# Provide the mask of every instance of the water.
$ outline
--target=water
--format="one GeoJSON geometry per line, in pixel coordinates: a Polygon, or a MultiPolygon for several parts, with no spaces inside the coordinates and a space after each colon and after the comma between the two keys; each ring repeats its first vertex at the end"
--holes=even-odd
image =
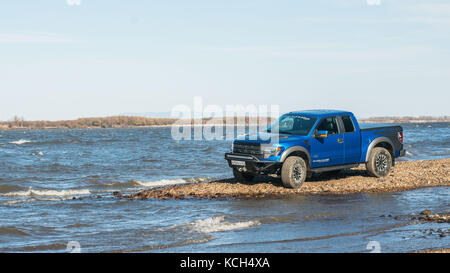
{"type": "MultiPolygon", "coordinates": [[[[450,247],[449,236],[442,238],[435,234],[425,234],[424,230],[450,228],[448,224],[424,224],[410,220],[412,215],[424,209],[440,212],[449,212],[450,187],[432,188],[396,193],[317,196],[300,196],[278,199],[248,200],[125,200],[112,197],[114,191],[136,191],[140,189],[171,184],[189,183],[231,177],[231,172],[222,156],[230,149],[230,141],[172,141],[169,128],[156,128],[86,129],[19,131],[0,131],[0,251],[55,252],[67,252],[66,246],[69,241],[80,242],[82,252],[146,252],[151,251],[170,252],[368,252],[366,246],[369,241],[379,241],[382,251],[397,252],[412,251],[430,248],[450,247]],[[399,220],[381,215],[401,216],[399,220]],[[74,201],[72,197],[83,197],[74,201]]],[[[404,160],[436,159],[450,157],[450,123],[431,123],[427,124],[405,124],[405,146],[408,152],[404,160]]]]}

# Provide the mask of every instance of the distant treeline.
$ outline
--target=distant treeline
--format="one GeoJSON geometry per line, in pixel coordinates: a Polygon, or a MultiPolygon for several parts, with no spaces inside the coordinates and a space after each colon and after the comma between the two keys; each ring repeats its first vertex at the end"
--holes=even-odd
{"type": "Polygon", "coordinates": [[[363,122],[367,122],[388,123],[413,123],[432,122],[450,122],[450,116],[443,116],[439,117],[425,116],[414,117],[410,116],[406,116],[404,117],[373,117],[365,119],[362,119],[359,121],[363,122]]]}
{"type": "MultiPolygon", "coordinates": [[[[211,118],[200,120],[180,120],[172,118],[150,118],[135,116],[114,116],[112,117],[86,118],[81,118],[74,120],[50,121],[27,121],[22,118],[15,117],[10,121],[6,121],[0,122],[0,129],[18,129],[22,128],[27,129],[40,129],[63,128],[107,128],[130,127],[162,126],[168,126],[173,124],[176,122],[183,124],[192,124],[219,123],[221,122],[226,123],[226,118],[211,118]]],[[[238,118],[234,117],[234,124],[245,124],[247,125],[254,122],[253,118],[246,117],[238,118]]],[[[268,118],[270,123],[272,121],[268,118]]]]}
{"type": "MultiPolygon", "coordinates": [[[[27,129],[40,129],[63,128],[107,128],[130,127],[163,126],[168,126],[174,124],[175,122],[185,124],[206,124],[204,123],[213,124],[226,124],[226,118],[210,118],[201,120],[180,120],[172,118],[150,118],[135,116],[114,116],[110,117],[88,118],[81,118],[74,120],[52,121],[27,121],[19,117],[15,117],[10,121],[0,121],[0,129],[18,129],[22,128],[27,129]]],[[[450,122],[450,116],[435,117],[425,116],[419,117],[375,117],[364,119],[360,119],[360,122],[387,123],[409,123],[432,122],[450,122]]],[[[234,117],[234,124],[244,125],[255,124],[255,118],[243,117],[234,117]]],[[[258,123],[258,124],[262,124],[266,118],[268,123],[272,122],[271,117],[262,117],[258,123]]]]}

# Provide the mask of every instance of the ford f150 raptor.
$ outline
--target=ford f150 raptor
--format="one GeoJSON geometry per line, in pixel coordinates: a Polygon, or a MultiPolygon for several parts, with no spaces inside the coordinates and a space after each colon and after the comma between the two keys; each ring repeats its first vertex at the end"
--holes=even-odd
{"type": "Polygon", "coordinates": [[[386,176],[395,164],[395,159],[405,155],[405,151],[403,147],[403,127],[395,125],[375,124],[359,124],[352,112],[329,110],[310,110],[306,111],[292,112],[283,115],[275,122],[268,126],[266,130],[255,135],[244,135],[234,140],[232,146],[232,151],[225,154],[225,158],[232,169],[236,179],[240,181],[251,181],[256,175],[275,175],[280,176],[284,186],[290,188],[299,188],[308,177],[314,173],[329,172],[352,168],[364,163],[369,174],[376,177],[386,176]]]}

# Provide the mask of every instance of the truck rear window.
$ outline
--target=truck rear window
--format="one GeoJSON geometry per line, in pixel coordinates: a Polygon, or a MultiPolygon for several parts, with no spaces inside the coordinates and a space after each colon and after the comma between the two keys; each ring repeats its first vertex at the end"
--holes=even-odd
{"type": "Polygon", "coordinates": [[[354,132],[355,130],[353,123],[350,117],[351,116],[342,116],[342,120],[344,125],[344,128],[346,133],[350,132],[354,132]]]}

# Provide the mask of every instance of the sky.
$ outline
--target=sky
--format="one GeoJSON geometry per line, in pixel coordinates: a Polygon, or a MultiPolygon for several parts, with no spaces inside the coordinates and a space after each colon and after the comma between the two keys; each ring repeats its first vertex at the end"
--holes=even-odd
{"type": "Polygon", "coordinates": [[[9,120],[19,115],[28,120],[55,120],[116,115],[122,113],[169,112],[177,105],[182,104],[193,107],[194,97],[201,97],[204,105],[279,105],[281,113],[294,110],[330,108],[353,111],[358,117],[393,116],[450,115],[450,1],[430,0],[200,0],[138,0],[130,1],[108,0],[13,0],[0,2],[0,120],[9,120]]]}

